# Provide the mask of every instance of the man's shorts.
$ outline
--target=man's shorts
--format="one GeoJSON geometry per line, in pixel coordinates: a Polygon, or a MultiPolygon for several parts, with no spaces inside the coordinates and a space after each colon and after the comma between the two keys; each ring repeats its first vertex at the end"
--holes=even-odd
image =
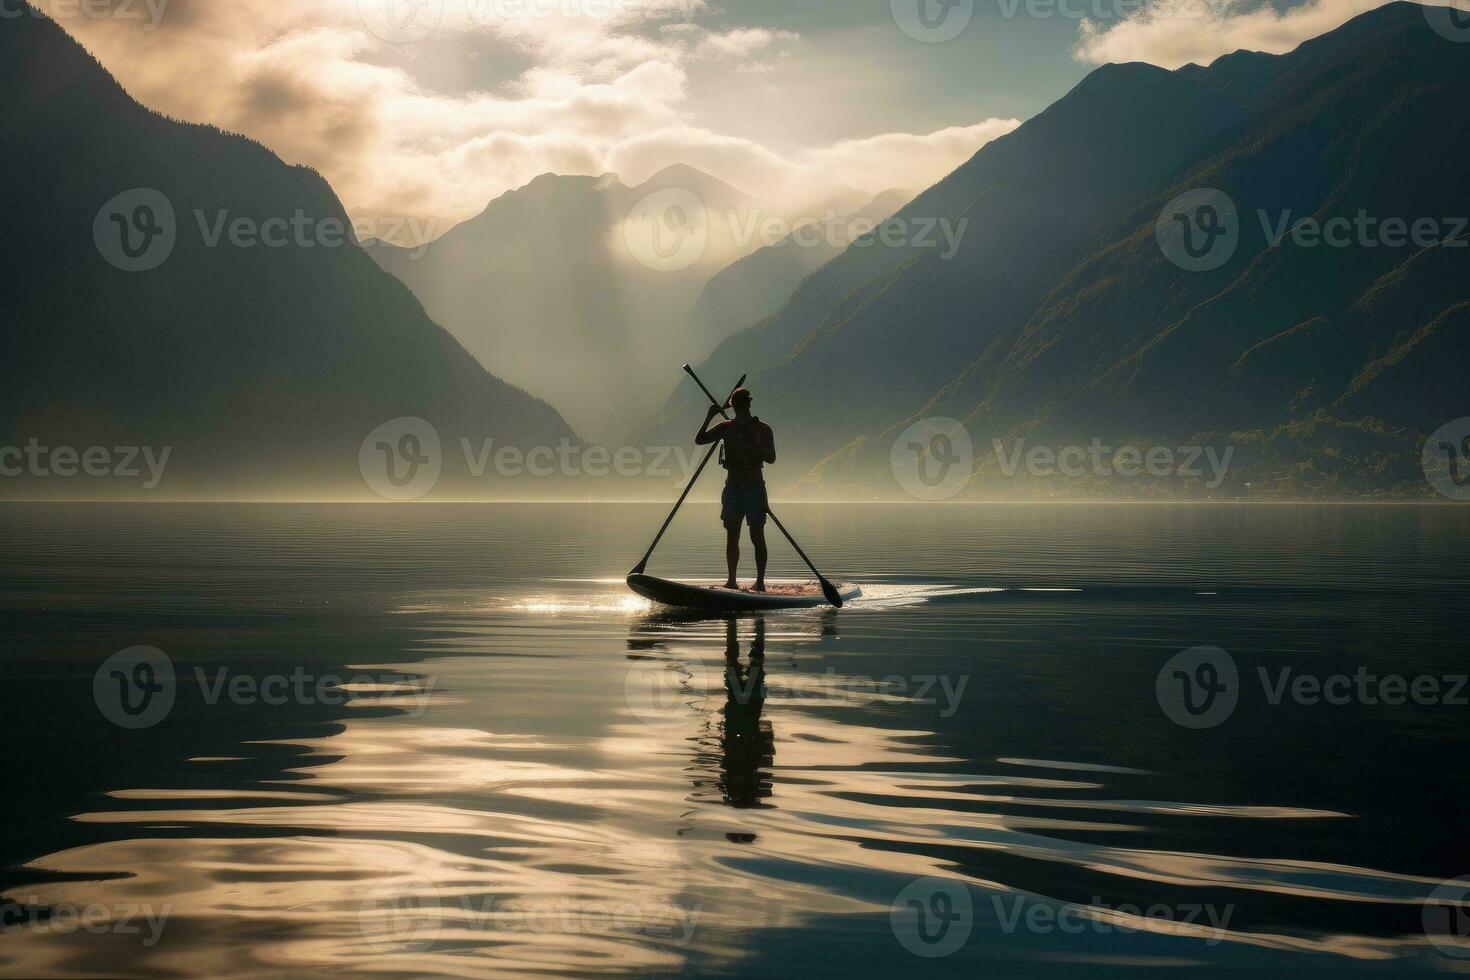
{"type": "Polygon", "coordinates": [[[751,527],[762,527],[766,524],[768,501],[765,482],[748,482],[746,483],[726,483],[722,495],[721,521],[727,529],[737,530],[743,521],[748,522],[751,527]]]}

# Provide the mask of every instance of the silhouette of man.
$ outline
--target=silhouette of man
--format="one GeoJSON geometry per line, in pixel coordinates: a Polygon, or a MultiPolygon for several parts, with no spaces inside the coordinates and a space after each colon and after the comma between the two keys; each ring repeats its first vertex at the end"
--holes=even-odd
{"type": "Polygon", "coordinates": [[[697,445],[707,445],[722,440],[721,464],[727,471],[727,480],[722,495],[721,520],[727,532],[726,554],[728,570],[727,588],[738,589],[736,578],[740,555],[740,532],[742,523],[748,524],[756,561],[757,575],[751,591],[764,592],[767,549],[764,533],[768,510],[768,501],[761,466],[775,463],[774,435],[770,426],[751,413],[752,395],[747,389],[741,388],[733,392],[726,406],[735,409],[735,419],[722,421],[711,429],[710,423],[722,410],[711,405],[695,440],[697,445]]]}

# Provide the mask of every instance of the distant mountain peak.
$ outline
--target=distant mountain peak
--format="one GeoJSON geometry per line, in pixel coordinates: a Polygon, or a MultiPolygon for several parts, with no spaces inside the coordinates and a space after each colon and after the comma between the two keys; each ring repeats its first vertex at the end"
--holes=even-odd
{"type": "Polygon", "coordinates": [[[550,172],[546,172],[536,176],[529,182],[516,189],[512,193],[524,191],[537,192],[552,192],[557,188],[569,186],[583,188],[588,187],[599,189],[611,183],[620,183],[616,174],[606,173],[597,176],[587,175],[567,175],[550,172]]]}
{"type": "Polygon", "coordinates": [[[709,204],[755,200],[749,194],[714,176],[682,163],[675,163],[660,170],[634,188],[635,192],[646,193],[668,188],[680,188],[695,192],[709,204]]]}
{"type": "Polygon", "coordinates": [[[713,176],[687,164],[681,162],[668,165],[651,176],[645,183],[666,183],[685,180],[702,182],[717,180],[713,176]]]}

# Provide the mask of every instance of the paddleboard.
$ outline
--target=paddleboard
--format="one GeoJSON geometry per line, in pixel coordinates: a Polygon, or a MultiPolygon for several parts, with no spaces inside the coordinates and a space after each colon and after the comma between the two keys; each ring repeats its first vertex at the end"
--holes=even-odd
{"type": "MultiPolygon", "coordinates": [[[[666,605],[726,611],[814,607],[829,605],[818,583],[771,582],[764,593],[727,589],[718,581],[678,582],[644,574],[632,574],[626,580],[630,589],[641,596],[666,605]]],[[[844,601],[861,596],[861,588],[845,583],[833,583],[844,601]]]]}

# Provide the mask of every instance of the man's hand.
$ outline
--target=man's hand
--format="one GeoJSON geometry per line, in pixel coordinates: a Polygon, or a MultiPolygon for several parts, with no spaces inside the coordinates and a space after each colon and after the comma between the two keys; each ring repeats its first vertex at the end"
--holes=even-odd
{"type": "Polygon", "coordinates": [[[721,410],[713,405],[709,405],[706,416],[695,439],[695,445],[707,445],[720,438],[720,431],[723,426],[730,423],[722,422],[710,431],[710,424],[721,410]]]}

